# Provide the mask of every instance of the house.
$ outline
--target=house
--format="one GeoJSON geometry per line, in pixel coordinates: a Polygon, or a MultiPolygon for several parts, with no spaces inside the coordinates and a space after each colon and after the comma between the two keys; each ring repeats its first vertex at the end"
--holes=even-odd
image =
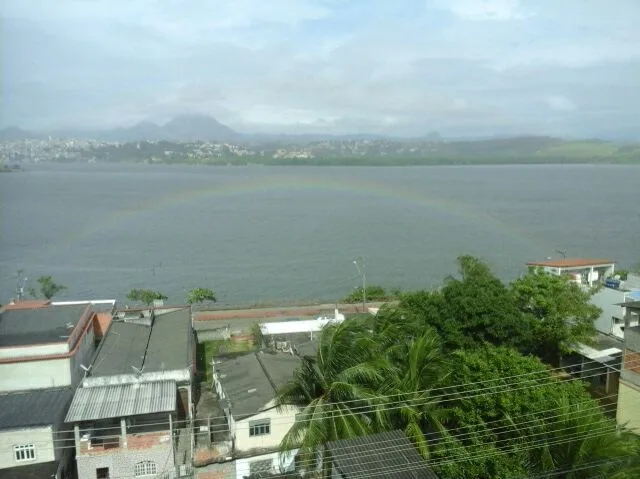
{"type": "Polygon", "coordinates": [[[579,284],[592,286],[596,283],[603,282],[605,279],[613,276],[615,271],[615,262],[610,260],[602,259],[571,259],[566,258],[562,259],[528,262],[528,267],[540,268],[548,273],[560,276],[564,275],[568,276],[574,281],[579,284]]]}
{"type": "Polygon", "coordinates": [[[233,446],[231,456],[236,461],[236,478],[241,479],[252,474],[263,473],[286,473],[294,469],[294,460],[297,450],[282,453],[278,451],[280,443],[295,421],[296,413],[300,411],[295,407],[276,409],[274,400],[277,389],[293,378],[294,371],[300,364],[300,359],[289,354],[274,354],[263,352],[258,352],[227,359],[213,364],[213,378],[215,391],[220,399],[227,422],[229,436],[233,446]]]}
{"type": "Polygon", "coordinates": [[[194,335],[191,326],[191,311],[189,307],[172,308],[164,307],[141,310],[116,311],[112,322],[73,398],[65,422],[73,428],[78,478],[134,477],[160,475],[167,478],[182,477],[191,474],[192,438],[190,422],[192,414],[192,373],[195,360],[194,335]]]}
{"type": "Polygon", "coordinates": [[[438,479],[436,475],[419,454],[415,448],[402,431],[392,431],[329,442],[325,445],[326,449],[325,459],[329,461],[330,475],[331,479],[353,479],[365,477],[369,479],[381,478],[408,479],[438,479]]]}
{"type": "Polygon", "coordinates": [[[0,393],[0,479],[61,479],[73,476],[73,447],[73,437],[67,433],[64,424],[64,416],[74,391],[70,387],[56,388],[0,393]]]}
{"type": "MultiPolygon", "coordinates": [[[[96,310],[103,306],[94,305],[90,302],[57,303],[48,301],[25,301],[8,305],[0,309],[0,391],[13,391],[74,386],[80,381],[84,372],[81,366],[89,364],[94,353],[96,340],[95,326],[98,321],[99,314],[96,310]]],[[[106,305],[107,310],[115,305],[115,300],[106,305]]]]}
{"type": "MultiPolygon", "coordinates": [[[[617,422],[640,434],[640,409],[637,408],[640,403],[640,326],[634,326],[625,329],[624,348],[624,352],[619,385],[617,411],[617,422]]],[[[629,310],[635,310],[637,315],[640,311],[640,301],[634,303],[625,307],[629,310]]]]}

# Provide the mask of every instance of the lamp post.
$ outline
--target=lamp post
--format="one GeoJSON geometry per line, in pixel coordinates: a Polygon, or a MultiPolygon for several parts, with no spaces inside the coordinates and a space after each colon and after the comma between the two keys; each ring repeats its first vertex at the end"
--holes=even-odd
{"type": "Polygon", "coordinates": [[[362,269],[357,260],[353,260],[353,264],[357,267],[358,272],[362,279],[362,296],[363,312],[366,313],[366,267],[361,258],[360,260],[362,264],[362,269]]]}

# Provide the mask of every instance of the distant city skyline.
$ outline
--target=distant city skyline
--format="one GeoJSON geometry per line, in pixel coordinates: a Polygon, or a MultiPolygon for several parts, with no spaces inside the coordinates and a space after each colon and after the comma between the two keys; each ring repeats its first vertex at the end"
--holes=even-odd
{"type": "Polygon", "coordinates": [[[638,0],[521,0],[403,0],[395,2],[359,0],[251,0],[191,1],[67,0],[63,2],[6,0],[3,4],[3,91],[0,127],[15,126],[29,130],[102,129],[131,126],[146,120],[161,123],[180,115],[205,114],[241,133],[369,134],[420,136],[436,130],[445,136],[480,136],[525,134],[582,137],[621,138],[637,137],[640,130],[640,32],[637,28],[640,6],[638,0]]]}

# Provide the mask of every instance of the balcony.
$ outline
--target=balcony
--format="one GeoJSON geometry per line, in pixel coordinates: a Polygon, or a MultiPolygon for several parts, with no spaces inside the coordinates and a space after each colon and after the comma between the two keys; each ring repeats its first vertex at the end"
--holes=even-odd
{"type": "Polygon", "coordinates": [[[104,431],[102,436],[91,437],[87,434],[80,439],[79,455],[99,455],[110,454],[121,449],[131,449],[135,450],[146,449],[159,446],[165,446],[172,447],[171,434],[169,430],[142,433],[128,434],[124,437],[119,434],[114,434],[110,431],[104,431]]]}

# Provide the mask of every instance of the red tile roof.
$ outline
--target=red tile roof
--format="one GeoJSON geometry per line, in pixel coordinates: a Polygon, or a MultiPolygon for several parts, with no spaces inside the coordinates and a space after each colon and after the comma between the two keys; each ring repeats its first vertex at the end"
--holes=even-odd
{"type": "Polygon", "coordinates": [[[615,264],[615,261],[604,259],[575,258],[577,259],[559,259],[534,262],[528,262],[527,265],[532,266],[542,266],[562,268],[584,267],[595,266],[599,266],[615,264]]]}
{"type": "Polygon", "coordinates": [[[51,301],[49,300],[25,300],[5,305],[2,309],[7,310],[15,310],[32,309],[36,309],[43,308],[49,305],[51,301]]]}

